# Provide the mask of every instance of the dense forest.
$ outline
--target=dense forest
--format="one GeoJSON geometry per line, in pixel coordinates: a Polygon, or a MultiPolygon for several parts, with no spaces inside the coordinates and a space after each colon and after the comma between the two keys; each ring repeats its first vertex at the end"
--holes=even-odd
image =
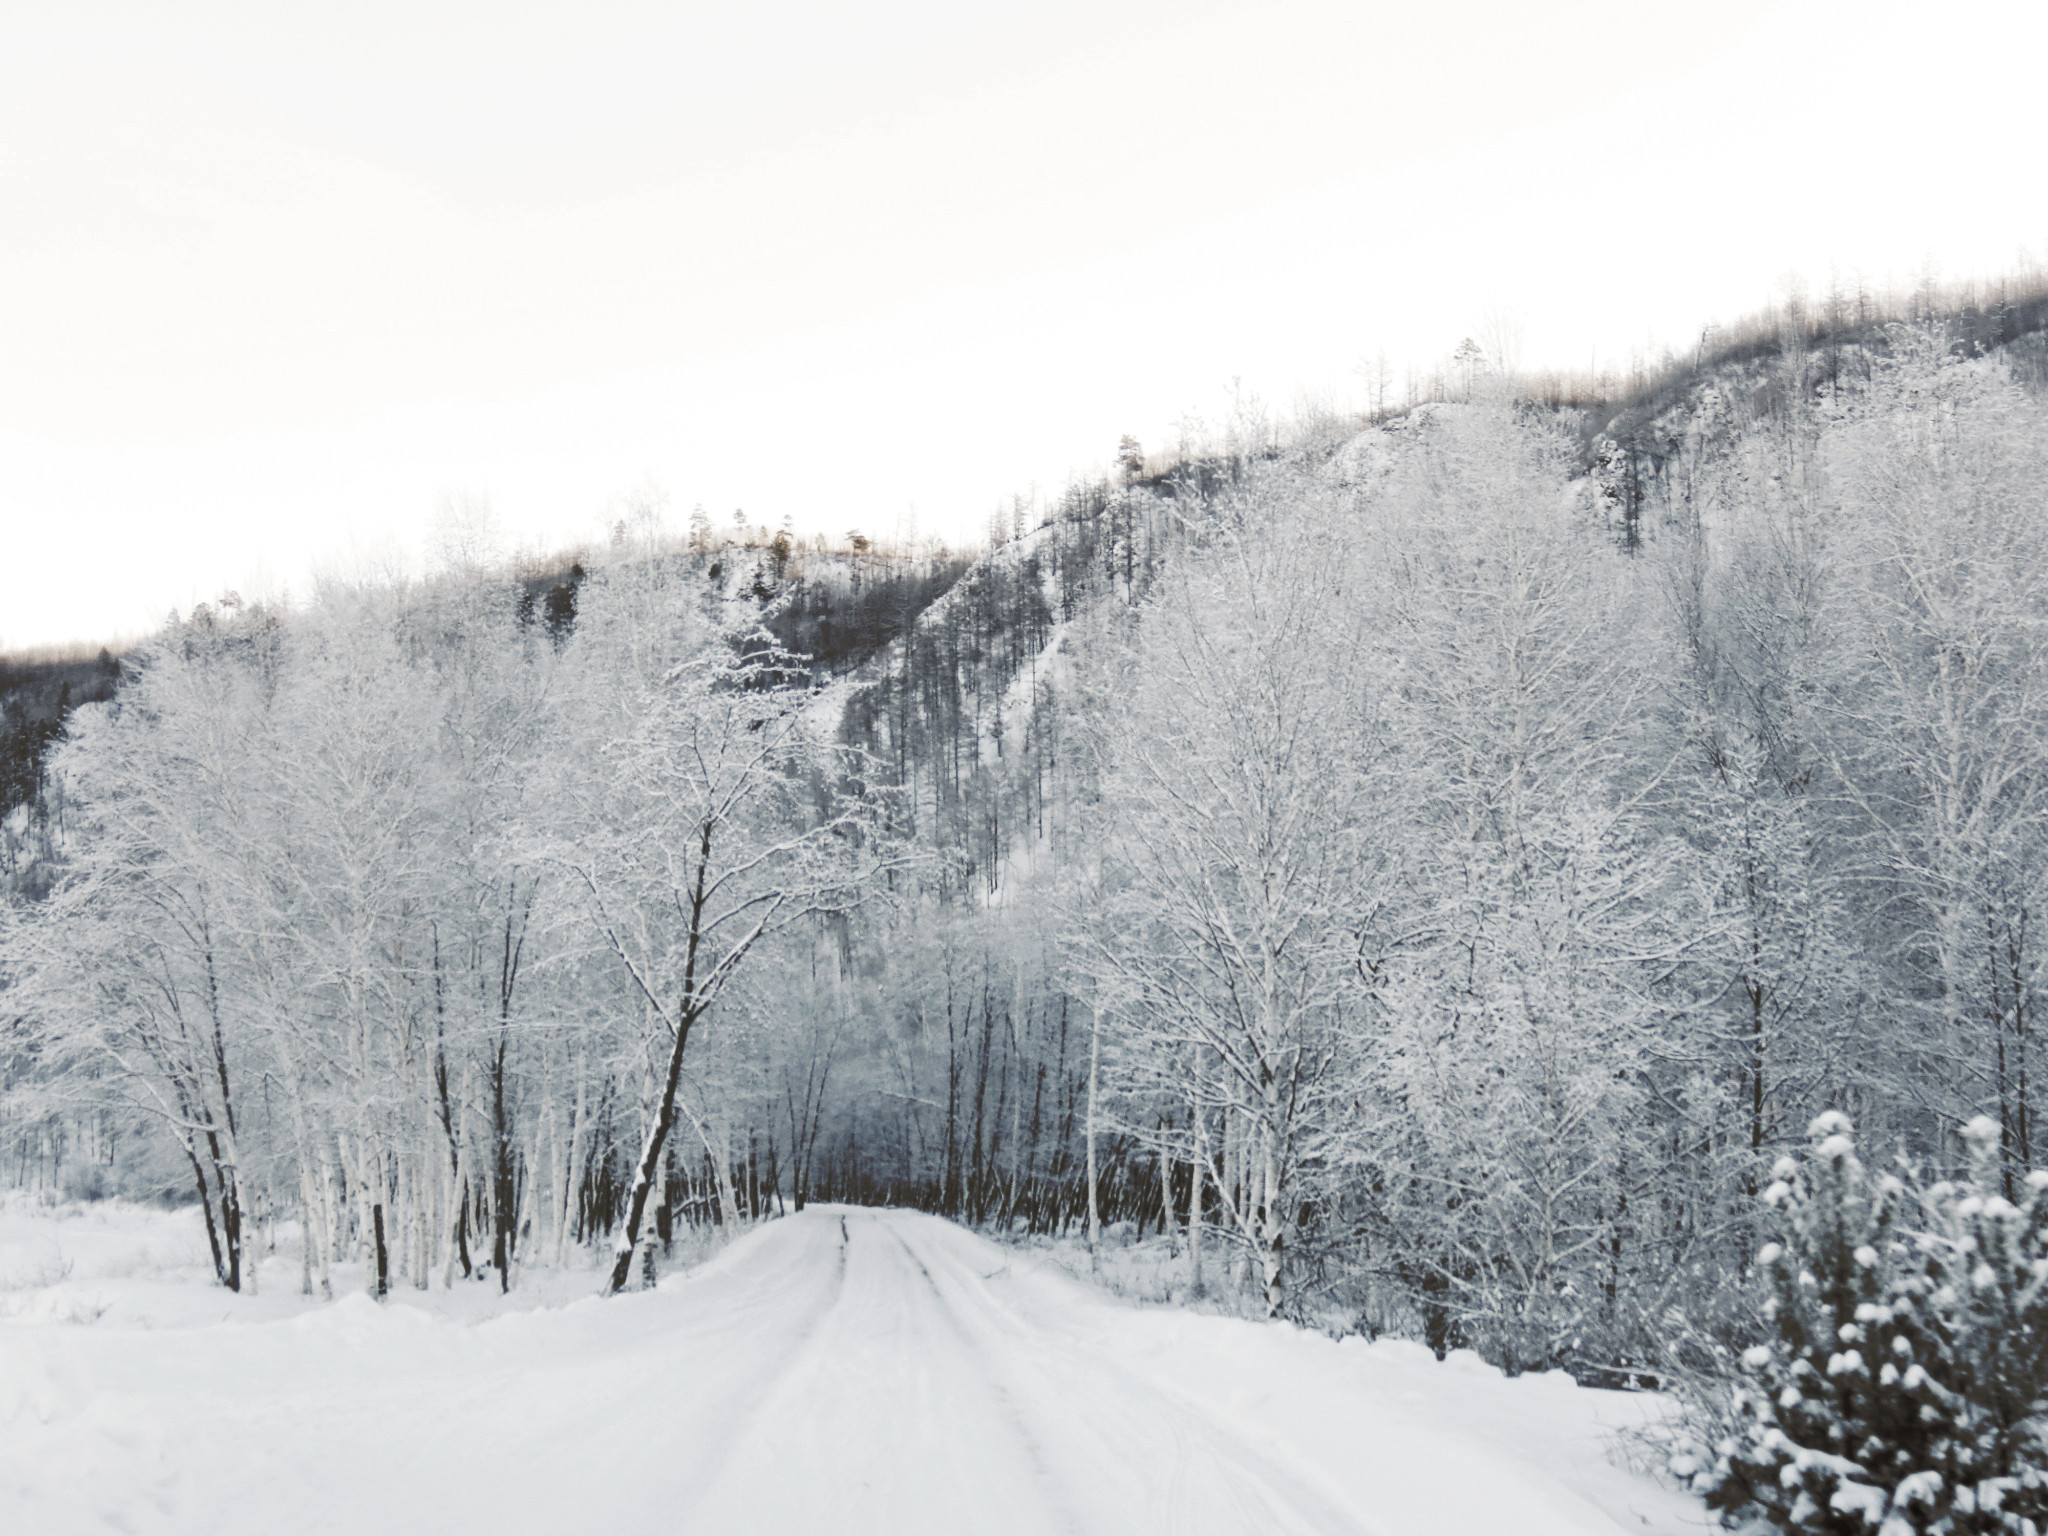
{"type": "Polygon", "coordinates": [[[1201,449],[1075,486],[979,555],[643,525],[540,575],[452,569],[410,585],[328,585],[291,611],[213,604],[64,678],[61,703],[9,686],[4,927],[0,931],[0,1154],[15,1185],[190,1201],[228,1287],[289,1220],[311,1290],[357,1260],[371,1290],[517,1277],[596,1244],[621,1285],[685,1224],[730,1226],[815,1199],[911,1204],[1005,1230],[1168,1232],[1185,1256],[1185,1290],[1248,1309],[1586,1376],[1712,1368],[1752,1342],[1767,1187],[1825,1110],[1932,1171],[1964,1167],[1963,1126],[1990,1124],[1997,1181],[2016,1200],[2042,1152],[2034,1045],[2048,805],[2048,440],[2038,298],[1943,314],[1782,316],[1604,402],[1529,386],[1469,361],[1459,386],[1362,421],[1284,428],[1246,411],[1201,449]]]}

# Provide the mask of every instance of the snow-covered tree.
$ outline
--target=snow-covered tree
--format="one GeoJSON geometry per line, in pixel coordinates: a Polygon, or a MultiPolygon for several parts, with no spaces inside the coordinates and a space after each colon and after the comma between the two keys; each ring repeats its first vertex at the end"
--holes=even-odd
{"type": "MultiPolygon", "coordinates": [[[[1345,503],[1288,465],[1247,470],[1239,483],[1186,510],[1197,545],[1136,613],[1100,748],[1103,840],[1098,878],[1082,909],[1095,1002],[1118,1033],[1169,1055],[1200,1054],[1214,1069],[1188,1078],[1194,1119],[1218,1118],[1228,1166],[1217,1186],[1229,1232],[1255,1253],[1267,1312],[1286,1301],[1287,1253],[1299,1234],[1305,1170],[1328,1160],[1339,1109],[1356,1088],[1351,1071],[1378,1027],[1360,971],[1394,878],[1382,834],[1399,802],[1367,663],[1368,596],[1363,564],[1346,538],[1345,503]]],[[[1206,1163],[1211,1151],[1197,1143],[1186,1150],[1206,1163]]]]}
{"type": "Polygon", "coordinates": [[[1954,360],[1936,334],[1901,329],[1873,381],[1865,413],[1839,433],[1836,447],[1861,622],[1830,706],[1839,726],[1834,756],[1848,795],[1862,814],[1861,850],[1868,875],[1890,893],[1882,929],[1916,999],[1898,1010],[1915,1029],[1913,1052],[1930,1068],[1914,1091],[1951,1128],[1984,1109],[1998,1117],[2010,1175],[2031,1166],[2037,1155],[2025,1061],[2028,1016],[2038,1000],[2042,855],[2048,843],[2048,561],[2048,470],[2042,466],[2042,408],[1996,367],[1954,360]]]}
{"type": "Polygon", "coordinates": [[[1624,556],[1588,538],[1568,482],[1565,441],[1501,408],[1470,408],[1418,424],[1380,495],[1381,515],[1399,536],[1388,666],[1398,698],[1397,722],[1424,790],[1406,832],[1415,840],[1410,909],[1380,988],[1396,1025],[1385,1087],[1406,1134],[1374,1158],[1388,1217],[1439,1346],[1456,1335],[1480,1341],[1516,1368],[1567,1359],[1611,1289],[1633,1183],[1647,1172],[1644,1088],[1663,1007],[1658,993],[1685,954],[1699,919],[1679,845],[1647,814],[1648,797],[1665,771],[1644,707],[1652,658],[1642,593],[1624,556]]]}
{"type": "Polygon", "coordinates": [[[813,699],[801,661],[782,652],[765,633],[733,627],[696,595],[657,585],[660,573],[640,572],[594,598],[625,596],[618,613],[580,625],[581,667],[570,666],[576,692],[565,727],[592,757],[592,771],[563,774],[548,856],[575,882],[585,919],[645,1010],[640,1032],[647,1059],[645,1129],[617,1242],[611,1289],[625,1285],[676,1114],[689,1037],[764,941],[822,913],[848,911],[873,895],[905,856],[886,826],[886,801],[861,786],[859,764],[820,742],[810,724],[813,699]],[[638,646],[623,645],[616,629],[628,620],[643,627],[638,646]]]}

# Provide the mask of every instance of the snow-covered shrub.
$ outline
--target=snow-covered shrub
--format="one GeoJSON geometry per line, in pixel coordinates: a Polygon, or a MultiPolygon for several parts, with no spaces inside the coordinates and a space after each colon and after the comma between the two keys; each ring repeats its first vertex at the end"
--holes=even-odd
{"type": "Polygon", "coordinates": [[[1996,1193],[1996,1126],[1981,1120],[1967,1128],[1976,1155],[1972,1179],[1920,1188],[1896,1176],[1870,1176],[1855,1156],[1848,1120],[1832,1112],[1813,1122],[1814,1149],[1803,1164],[1783,1159],[1764,1198],[1781,1212],[1783,1237],[1759,1255],[1773,1292],[1765,1310],[1777,1336],[1744,1354],[1737,1406],[1741,1427],[1701,1482],[1709,1504],[1730,1524],[1823,1536],[1960,1536],[1965,1533],[2048,1531],[2048,1454],[2039,1431],[2048,1400],[2048,1201],[2048,1175],[2030,1175],[2018,1205],[1996,1193]]]}
{"type": "Polygon", "coordinates": [[[59,1178],[59,1184],[65,1199],[80,1203],[104,1199],[111,1193],[106,1165],[96,1160],[69,1158],[63,1163],[59,1178]]]}

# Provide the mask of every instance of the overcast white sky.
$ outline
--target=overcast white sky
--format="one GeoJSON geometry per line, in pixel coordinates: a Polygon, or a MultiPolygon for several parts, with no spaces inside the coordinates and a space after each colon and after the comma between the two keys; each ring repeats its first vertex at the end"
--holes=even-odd
{"type": "Polygon", "coordinates": [[[2048,246],[2034,63],[2048,53],[2048,6],[1979,0],[1890,3],[1202,0],[698,4],[0,1],[0,646],[133,634],[221,589],[303,589],[312,563],[418,554],[442,493],[487,497],[512,542],[592,538],[621,492],[657,483],[679,523],[693,502],[805,530],[894,530],[913,509],[923,531],[971,537],[996,502],[1101,465],[1122,432],[1159,443],[1184,413],[1220,416],[1234,377],[1284,412],[1301,393],[1358,400],[1362,358],[1427,361],[1503,307],[1522,319],[1526,363],[1574,363],[1682,339],[1779,296],[1786,274],[1994,273],[2048,246]]]}

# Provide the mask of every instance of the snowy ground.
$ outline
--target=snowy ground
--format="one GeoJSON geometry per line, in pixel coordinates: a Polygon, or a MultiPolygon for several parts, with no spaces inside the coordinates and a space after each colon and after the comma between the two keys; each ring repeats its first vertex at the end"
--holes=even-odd
{"type": "Polygon", "coordinates": [[[1656,1399],[1580,1389],[1561,1376],[1506,1380],[1470,1357],[1439,1364],[1417,1345],[1332,1340],[1286,1327],[1130,1304],[1067,1277],[1044,1254],[997,1246],[943,1221],[907,1213],[821,1207],[762,1227],[656,1291],[596,1300],[589,1271],[531,1275],[509,1304],[483,1285],[313,1306],[298,1297],[296,1262],[273,1259],[253,1300],[205,1284],[203,1239],[190,1216],[112,1205],[55,1213],[0,1208],[0,1531],[253,1532],[681,1530],[693,1533],[1369,1533],[1373,1536],[1532,1536],[1707,1530],[1698,1503],[1616,1464],[1612,1433],[1658,1411],[1656,1399]]]}

